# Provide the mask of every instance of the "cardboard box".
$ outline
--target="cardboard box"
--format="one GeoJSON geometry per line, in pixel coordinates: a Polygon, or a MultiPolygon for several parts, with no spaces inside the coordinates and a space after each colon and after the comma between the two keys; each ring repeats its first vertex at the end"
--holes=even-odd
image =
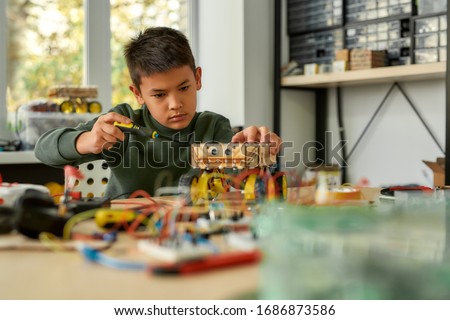
{"type": "Polygon", "coordinates": [[[316,63],[311,63],[309,64],[305,64],[304,67],[304,75],[314,75],[318,74],[319,69],[319,65],[316,63]]]}
{"type": "Polygon", "coordinates": [[[350,69],[353,70],[369,69],[373,68],[382,67],[386,65],[386,55],[385,51],[375,51],[364,49],[352,49],[350,55],[350,69]]]}
{"type": "Polygon", "coordinates": [[[338,61],[334,61],[333,64],[333,72],[344,72],[348,70],[349,69],[349,65],[348,61],[344,61],[340,60],[338,61]]]}
{"type": "Polygon", "coordinates": [[[335,60],[338,61],[345,61],[349,62],[350,60],[350,50],[348,49],[338,49],[340,50],[336,50],[335,55],[335,60]]]}
{"type": "Polygon", "coordinates": [[[438,157],[435,162],[423,160],[424,163],[433,171],[434,179],[434,187],[440,186],[444,186],[445,184],[445,158],[441,157],[442,158],[438,157]]]}

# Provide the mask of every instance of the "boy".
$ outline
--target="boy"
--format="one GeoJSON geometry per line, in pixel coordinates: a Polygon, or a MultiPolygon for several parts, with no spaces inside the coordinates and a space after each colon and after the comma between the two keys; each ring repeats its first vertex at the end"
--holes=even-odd
{"type": "Polygon", "coordinates": [[[181,175],[189,171],[189,145],[195,142],[272,142],[274,146],[270,151],[276,153],[282,140],[265,127],[249,127],[233,136],[229,120],[222,116],[211,112],[196,112],[196,92],[201,89],[201,68],[196,66],[188,41],[182,33],[173,29],[164,27],[149,28],[142,32],[125,47],[125,57],[132,82],[130,88],[141,108],[135,111],[127,104],[119,104],[107,113],[74,128],[63,128],[51,130],[42,135],[36,145],[35,154],[42,162],[52,166],[75,165],[103,158],[111,168],[111,176],[104,196],[111,199],[127,197],[135,190],[144,190],[152,195],[160,186],[176,186],[181,175]],[[147,136],[125,134],[113,123],[118,122],[128,125],[132,123],[158,134],[152,138],[147,136]]]}

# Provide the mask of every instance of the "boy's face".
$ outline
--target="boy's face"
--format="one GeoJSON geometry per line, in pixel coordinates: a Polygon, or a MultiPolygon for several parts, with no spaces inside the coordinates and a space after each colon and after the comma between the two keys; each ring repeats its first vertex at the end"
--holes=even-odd
{"type": "Polygon", "coordinates": [[[197,67],[195,74],[190,67],[186,65],[178,68],[174,68],[162,73],[156,73],[149,76],[141,78],[140,90],[133,85],[129,87],[135,96],[139,104],[145,104],[152,115],[159,123],[169,128],[179,130],[188,126],[195,114],[197,97],[196,92],[201,89],[201,68],[197,67]]]}

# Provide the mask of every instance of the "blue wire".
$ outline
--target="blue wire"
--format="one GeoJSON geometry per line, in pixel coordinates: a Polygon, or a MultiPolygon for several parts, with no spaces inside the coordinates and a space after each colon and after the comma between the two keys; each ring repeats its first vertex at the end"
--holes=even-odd
{"type": "Polygon", "coordinates": [[[142,262],[135,262],[127,261],[111,257],[106,255],[91,247],[83,245],[80,251],[85,258],[90,261],[95,262],[104,266],[116,269],[137,270],[144,270],[147,268],[147,264],[142,262]]]}

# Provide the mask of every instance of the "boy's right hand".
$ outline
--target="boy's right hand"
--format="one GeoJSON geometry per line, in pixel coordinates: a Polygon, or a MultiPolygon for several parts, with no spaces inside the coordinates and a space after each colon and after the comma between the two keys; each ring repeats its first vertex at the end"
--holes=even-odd
{"type": "Polygon", "coordinates": [[[96,154],[100,153],[105,149],[109,150],[117,141],[124,141],[124,133],[118,128],[113,125],[115,121],[128,124],[132,122],[128,117],[112,112],[110,112],[99,117],[91,130],[81,134],[76,141],[76,149],[81,154],[87,154],[91,153],[96,154]]]}

